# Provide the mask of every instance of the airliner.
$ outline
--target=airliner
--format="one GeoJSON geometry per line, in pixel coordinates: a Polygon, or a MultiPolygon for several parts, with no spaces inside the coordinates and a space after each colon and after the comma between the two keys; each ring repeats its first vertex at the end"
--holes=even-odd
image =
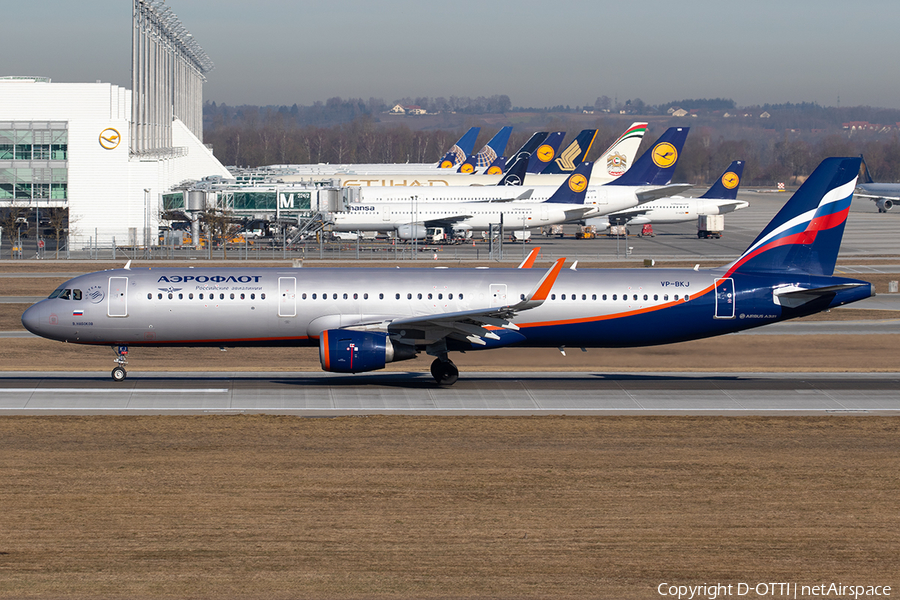
{"type": "Polygon", "coordinates": [[[855,193],[857,197],[869,199],[874,201],[879,213],[885,213],[889,211],[895,203],[900,202],[900,183],[878,183],[874,181],[862,156],[860,156],[864,170],[864,181],[858,184],[855,193]]]}
{"type": "MultiPolygon", "coordinates": [[[[407,169],[406,165],[343,165],[331,168],[326,164],[313,173],[305,170],[279,176],[285,183],[307,181],[313,176],[339,180],[341,186],[374,187],[431,187],[454,186],[496,185],[500,176],[495,174],[463,174],[431,169],[407,169]]],[[[596,162],[607,167],[595,169],[593,180],[598,183],[614,180],[624,172],[635,158],[647,125],[635,122],[623,135],[618,138],[596,162]]],[[[538,173],[527,176],[525,183],[529,185],[560,185],[571,171],[557,174],[538,173]]],[[[287,164],[285,168],[294,168],[287,164]]]]}
{"type": "Polygon", "coordinates": [[[449,353],[506,347],[597,348],[656,345],[705,338],[749,329],[842,306],[874,295],[871,283],[833,275],[860,165],[859,157],[825,159],[739,258],[724,267],[705,269],[565,269],[562,257],[548,269],[348,268],[182,268],[164,267],[107,270],[72,278],[23,313],[22,324],[33,334],[60,342],[112,346],[115,355],[112,379],[125,380],[129,348],[149,346],[180,347],[317,346],[323,370],[349,374],[378,370],[391,362],[414,359],[421,353],[435,357],[430,372],[438,385],[452,385],[460,375],[449,353]]]}
{"type": "MultiPolygon", "coordinates": [[[[394,232],[400,240],[425,239],[428,227],[440,227],[457,232],[487,231],[493,226],[505,223],[508,227],[518,229],[529,229],[549,226],[600,214],[595,205],[585,203],[593,163],[587,162],[581,164],[548,199],[538,202],[477,202],[455,201],[418,203],[415,197],[405,202],[352,203],[347,205],[344,211],[331,213],[329,220],[332,232],[383,231],[394,232]]],[[[520,161],[523,167],[527,162],[520,161]]]]}
{"type": "Polygon", "coordinates": [[[677,195],[640,204],[631,208],[613,212],[605,216],[586,220],[585,224],[605,229],[612,225],[669,224],[696,220],[698,216],[725,214],[748,207],[749,203],[736,198],[745,161],[733,161],[716,182],[700,198],[687,198],[677,195]]]}

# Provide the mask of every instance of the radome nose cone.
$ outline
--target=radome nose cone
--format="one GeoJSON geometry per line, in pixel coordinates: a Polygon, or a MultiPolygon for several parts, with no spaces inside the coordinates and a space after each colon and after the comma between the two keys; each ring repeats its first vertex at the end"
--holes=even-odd
{"type": "Polygon", "coordinates": [[[39,331],[40,315],[40,309],[37,305],[33,305],[24,312],[21,318],[23,326],[30,332],[36,335],[40,335],[39,331]]]}

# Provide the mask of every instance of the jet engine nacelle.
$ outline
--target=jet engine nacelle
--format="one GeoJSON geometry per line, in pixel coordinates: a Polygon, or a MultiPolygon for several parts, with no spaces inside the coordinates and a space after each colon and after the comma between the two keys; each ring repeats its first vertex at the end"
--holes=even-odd
{"type": "Polygon", "coordinates": [[[893,200],[881,198],[876,201],[876,205],[880,213],[881,212],[886,212],[890,210],[893,206],[893,200]]]}
{"type": "Polygon", "coordinates": [[[418,224],[405,224],[397,227],[397,232],[398,238],[403,240],[424,239],[426,238],[427,229],[424,225],[418,224]]]}
{"type": "Polygon", "coordinates": [[[394,344],[387,333],[338,329],[324,330],[320,336],[320,362],[323,370],[331,372],[354,373],[383,369],[387,363],[415,358],[416,350],[414,346],[403,344],[394,344]]]}

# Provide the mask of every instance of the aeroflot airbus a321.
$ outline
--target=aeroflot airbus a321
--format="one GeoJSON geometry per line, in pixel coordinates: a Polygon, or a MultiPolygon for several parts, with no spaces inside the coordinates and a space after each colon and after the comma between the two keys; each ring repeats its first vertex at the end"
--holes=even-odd
{"type": "Polygon", "coordinates": [[[26,328],[37,335],[64,342],[112,346],[117,355],[113,379],[122,380],[128,346],[318,346],[323,370],[348,373],[377,370],[394,361],[412,359],[423,351],[435,357],[430,370],[438,384],[451,385],[459,377],[448,353],[512,346],[533,347],[613,347],[654,345],[703,338],[761,326],[861,300],[874,294],[868,282],[832,276],[860,164],[860,158],[831,158],[824,161],[741,256],[726,267],[711,269],[563,269],[563,258],[548,269],[409,269],[167,268],[110,270],[75,277],[26,311],[21,319],[26,328]]]}

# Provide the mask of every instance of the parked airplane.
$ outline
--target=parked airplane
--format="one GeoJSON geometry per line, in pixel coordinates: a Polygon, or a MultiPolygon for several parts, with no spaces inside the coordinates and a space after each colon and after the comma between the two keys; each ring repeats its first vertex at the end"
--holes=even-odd
{"type": "Polygon", "coordinates": [[[861,154],[860,156],[864,170],[863,182],[857,185],[855,194],[857,197],[870,199],[874,201],[880,214],[891,210],[894,204],[900,201],[900,183],[876,183],[871,176],[866,163],[861,154]]]}
{"type": "Polygon", "coordinates": [[[585,224],[605,229],[611,225],[632,225],[677,223],[695,220],[701,215],[714,215],[725,214],[748,207],[750,203],[736,199],[745,161],[733,161],[716,182],[700,198],[689,198],[674,196],[641,204],[631,208],[611,213],[606,216],[586,220],[585,224]]]}
{"type": "MultiPolygon", "coordinates": [[[[317,177],[339,180],[341,186],[356,187],[430,187],[453,186],[494,185],[498,182],[498,175],[447,173],[435,170],[410,169],[405,165],[343,165],[329,169],[326,164],[313,174],[317,177]]],[[[593,176],[594,183],[610,181],[621,175],[636,156],[645,127],[634,127],[643,124],[635,123],[629,129],[630,133],[623,134],[596,162],[607,165],[607,169],[596,169],[593,176]]],[[[555,174],[542,173],[529,175],[526,182],[530,185],[559,185],[567,178],[567,173],[555,174]]],[[[312,174],[303,170],[293,174],[286,174],[278,176],[286,183],[310,180],[312,174]]]]}
{"type": "Polygon", "coordinates": [[[482,169],[489,166],[500,156],[504,154],[512,130],[512,126],[505,126],[497,133],[491,139],[478,153],[469,156],[459,165],[458,172],[463,173],[473,173],[478,169],[482,169]]]}
{"type": "MultiPolygon", "coordinates": [[[[404,202],[373,202],[349,204],[344,211],[331,213],[331,231],[394,231],[401,240],[425,239],[428,228],[439,227],[457,232],[485,231],[504,222],[509,228],[526,229],[549,226],[598,214],[597,207],[584,203],[593,162],[583,163],[546,201],[534,202],[474,202],[468,201],[420,202],[414,194],[404,202]]],[[[520,161],[523,166],[528,163],[520,161]]]]}
{"type": "MultiPolygon", "coordinates": [[[[592,175],[589,186],[586,202],[603,208],[602,214],[631,207],[643,202],[676,194],[690,188],[687,184],[668,185],[690,128],[669,128],[634,164],[626,173],[615,180],[604,184],[596,184],[592,175]],[[661,151],[673,153],[665,160],[660,160],[658,155],[661,151]]],[[[528,153],[520,151],[518,160],[509,170],[498,185],[481,186],[425,187],[363,187],[350,193],[352,204],[367,204],[375,207],[369,212],[379,212],[381,203],[402,203],[409,206],[414,200],[418,204],[436,202],[480,202],[513,201],[540,202],[545,200],[558,190],[559,185],[524,185],[520,187],[503,187],[515,186],[522,160],[529,161],[528,153]]],[[[540,134],[536,134],[527,146],[534,149],[540,142],[540,134]]],[[[527,181],[534,180],[526,176],[527,181]]]]}
{"type": "Polygon", "coordinates": [[[860,158],[829,158],[820,165],[740,257],[725,267],[709,269],[562,269],[564,259],[558,259],[550,269],[395,269],[186,268],[120,269],[87,274],[69,280],[22,315],[23,326],[38,336],[70,343],[112,346],[116,355],[112,378],[124,380],[129,346],[317,346],[323,370],[353,374],[380,369],[390,362],[415,358],[421,352],[436,357],[430,371],[438,384],[451,385],[459,377],[448,353],[503,347],[604,347],[647,346],[704,338],[748,329],[841,306],[874,295],[869,282],[832,276],[860,165],[860,158]]]}

